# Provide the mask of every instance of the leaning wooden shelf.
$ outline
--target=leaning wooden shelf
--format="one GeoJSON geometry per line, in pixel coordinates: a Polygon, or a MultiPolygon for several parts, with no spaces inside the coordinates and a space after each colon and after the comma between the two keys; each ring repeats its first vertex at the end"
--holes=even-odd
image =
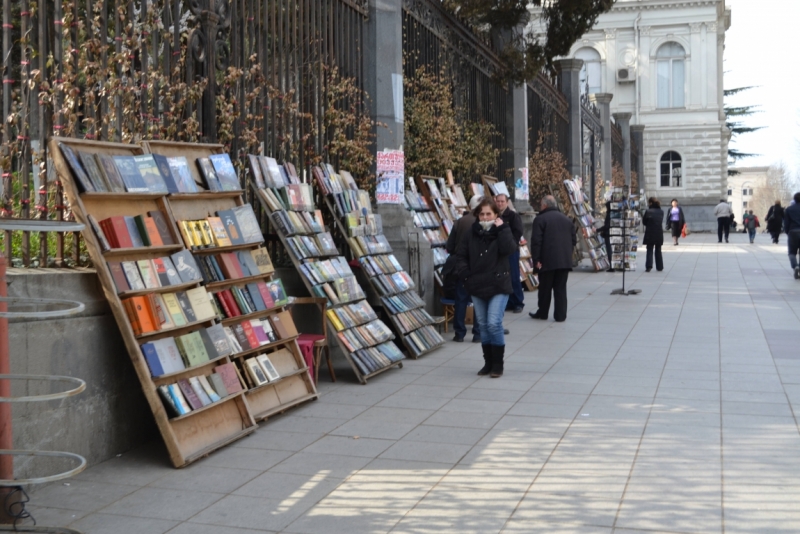
{"type": "MultiPolygon", "coordinates": [[[[195,415],[184,418],[170,418],[156,389],[157,383],[152,377],[141,350],[140,341],[134,333],[106,262],[110,258],[119,259],[164,256],[183,247],[156,247],[155,251],[146,248],[125,250],[123,254],[104,254],[88,220],[88,214],[98,220],[120,215],[141,215],[151,211],[160,211],[168,222],[169,231],[175,243],[181,242],[166,196],[157,194],[106,194],[92,193],[80,194],[74,182],[70,168],[62,156],[58,144],[62,143],[80,151],[113,155],[139,155],[144,152],[141,146],[63,138],[51,138],[50,151],[56,170],[64,186],[73,212],[78,220],[87,226],[83,233],[88,252],[94,264],[104,292],[117,323],[134,368],[174,466],[181,467],[207,455],[217,449],[254,431],[257,427],[243,396],[235,396],[207,406],[195,415]]],[[[198,376],[208,366],[185,370],[184,377],[198,376]]],[[[220,361],[229,362],[227,356],[220,361]]],[[[211,319],[197,323],[209,323],[211,319]]]]}
{"type": "MultiPolygon", "coordinates": [[[[394,367],[403,368],[402,361],[394,362],[372,373],[366,374],[362,373],[353,359],[353,353],[349,350],[336,333],[336,329],[329,317],[325,316],[324,321],[335,334],[333,336],[360,383],[365,385],[368,379],[394,367]]],[[[311,283],[302,273],[300,268],[301,260],[295,257],[288,244],[288,239],[296,235],[306,235],[304,234],[292,234],[292,236],[287,235],[274,225],[275,231],[284,247],[289,253],[287,254],[291,260],[295,268],[310,294],[314,295],[311,283]]],[[[254,195],[258,198],[265,212],[270,215],[270,222],[273,211],[260,192],[257,186],[251,180],[250,185],[254,191],[254,195]]],[[[339,256],[338,254],[323,254],[315,258],[327,258],[339,256]]],[[[334,306],[330,306],[331,309],[348,303],[341,303],[334,306]]],[[[357,299],[350,302],[356,302],[363,299],[357,299]]]]}

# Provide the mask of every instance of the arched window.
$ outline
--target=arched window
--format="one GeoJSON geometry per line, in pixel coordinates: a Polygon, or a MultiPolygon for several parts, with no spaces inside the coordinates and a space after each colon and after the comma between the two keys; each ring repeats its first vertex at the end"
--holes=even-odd
{"type": "Polygon", "coordinates": [[[682,162],[681,156],[676,151],[668,151],[661,156],[660,165],[661,187],[681,187],[682,181],[682,170],[681,166],[682,162]]]}
{"type": "Polygon", "coordinates": [[[684,94],[685,90],[685,50],[679,43],[669,42],[660,46],[656,54],[657,78],[657,108],[684,108],[685,102],[684,94]]]}
{"type": "Polygon", "coordinates": [[[592,94],[601,92],[601,61],[600,54],[592,48],[585,47],[578,50],[575,54],[575,59],[581,59],[585,62],[580,73],[580,86],[581,94],[587,93],[592,94]]]}

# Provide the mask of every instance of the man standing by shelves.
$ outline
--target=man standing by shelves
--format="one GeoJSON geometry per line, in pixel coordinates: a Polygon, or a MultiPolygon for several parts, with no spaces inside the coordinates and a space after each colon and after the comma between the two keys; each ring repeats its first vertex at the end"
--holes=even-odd
{"type": "Polygon", "coordinates": [[[534,220],[530,243],[531,253],[535,268],[539,270],[538,311],[528,313],[532,318],[544,320],[548,318],[551,301],[551,292],[554,297],[554,319],[558,322],[565,321],[567,313],[567,286],[568,274],[572,269],[572,253],[577,241],[576,231],[573,222],[558,210],[555,198],[551,195],[546,195],[541,202],[541,211],[534,220]]]}
{"type": "MultiPolygon", "coordinates": [[[[519,262],[520,258],[519,248],[517,246],[517,250],[509,256],[509,265],[513,292],[509,297],[506,310],[515,313],[521,313],[524,307],[524,295],[520,278],[519,262]]],[[[518,246],[523,233],[522,219],[519,214],[509,207],[508,198],[506,194],[499,194],[494,197],[495,202],[501,213],[500,217],[510,228],[515,242],[518,246]]]]}
{"type": "Polygon", "coordinates": [[[722,244],[723,236],[723,233],[726,244],[729,242],[729,235],[732,212],[730,205],[722,198],[714,210],[715,215],[718,221],[718,242],[722,244]]]}
{"type": "MultiPolygon", "coordinates": [[[[483,198],[476,195],[469,200],[470,210],[465,212],[455,224],[448,238],[445,248],[449,255],[442,272],[443,278],[449,276],[449,273],[455,265],[455,252],[459,243],[471,230],[472,226],[477,219],[472,212],[483,198]]],[[[455,334],[453,341],[462,342],[466,334],[465,318],[468,306],[471,302],[471,298],[464,286],[463,280],[459,278],[455,282],[455,289],[453,326],[455,334]]],[[[477,321],[473,320],[473,342],[480,342],[480,333],[477,321]]]]}

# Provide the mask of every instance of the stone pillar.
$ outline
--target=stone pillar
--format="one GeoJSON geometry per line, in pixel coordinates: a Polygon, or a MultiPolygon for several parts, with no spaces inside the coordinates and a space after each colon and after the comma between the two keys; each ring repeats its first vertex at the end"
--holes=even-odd
{"type": "Polygon", "coordinates": [[[623,155],[623,167],[625,179],[625,185],[631,186],[631,135],[630,120],[633,114],[629,113],[616,113],[612,115],[619,126],[622,134],[624,150],[623,155]]]}
{"type": "Polygon", "coordinates": [[[581,116],[580,93],[580,71],[584,62],[579,59],[564,59],[556,61],[556,67],[559,71],[560,89],[567,99],[569,104],[569,128],[568,151],[568,169],[572,177],[582,175],[581,169],[582,155],[581,116]]]}
{"type": "MultiPolygon", "coordinates": [[[[521,174],[519,169],[528,166],[528,132],[527,83],[516,85],[512,87],[512,100],[511,121],[513,125],[512,147],[513,153],[513,172],[514,184],[521,174]]],[[[529,202],[520,201],[514,203],[515,210],[521,213],[531,213],[533,210],[529,202]]]]}
{"type": "Polygon", "coordinates": [[[377,150],[390,149],[399,149],[404,142],[403,107],[402,32],[402,10],[401,3],[384,0],[369,0],[369,17],[365,27],[365,42],[363,58],[364,86],[369,98],[371,109],[371,118],[377,122],[385,124],[387,128],[379,127],[375,128],[377,150]]]}
{"type": "Polygon", "coordinates": [[[637,153],[636,168],[635,168],[638,178],[638,185],[639,189],[645,189],[646,182],[644,174],[644,144],[643,133],[646,126],[639,124],[630,126],[631,137],[633,142],[638,147],[637,153]]]}
{"type": "Polygon", "coordinates": [[[613,158],[612,154],[611,121],[610,103],[613,98],[613,94],[609,93],[598,93],[590,95],[591,101],[595,103],[600,111],[601,119],[603,130],[601,161],[601,174],[604,182],[609,183],[612,181],[612,162],[613,158]]]}

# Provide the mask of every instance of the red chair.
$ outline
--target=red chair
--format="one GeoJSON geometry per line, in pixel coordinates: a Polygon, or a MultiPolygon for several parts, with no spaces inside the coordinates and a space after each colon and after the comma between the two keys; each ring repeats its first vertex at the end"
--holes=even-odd
{"type": "Polygon", "coordinates": [[[298,338],[298,343],[302,348],[309,346],[312,348],[313,366],[313,373],[315,384],[318,382],[319,367],[324,353],[332,382],[336,382],[335,372],[331,360],[328,338],[328,333],[326,317],[327,303],[327,299],[316,297],[296,297],[292,307],[292,313],[297,305],[317,305],[321,314],[321,326],[322,334],[301,333],[298,338]]]}

